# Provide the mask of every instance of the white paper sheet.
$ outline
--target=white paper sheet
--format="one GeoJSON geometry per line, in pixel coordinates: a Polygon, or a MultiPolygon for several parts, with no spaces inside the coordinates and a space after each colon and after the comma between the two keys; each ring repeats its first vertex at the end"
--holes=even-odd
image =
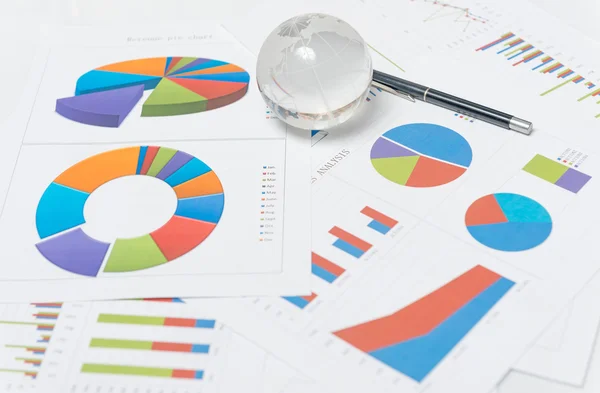
{"type": "Polygon", "coordinates": [[[516,364],[513,368],[518,371],[544,378],[582,387],[584,385],[600,323],[600,311],[596,305],[597,298],[600,293],[600,279],[596,275],[588,285],[576,296],[536,343],[516,364]]]}
{"type": "MultiPolygon", "coordinates": [[[[255,57],[219,26],[204,25],[197,28],[145,27],[105,29],[68,28],[49,31],[33,66],[23,102],[11,123],[6,126],[0,175],[4,202],[0,219],[1,257],[5,263],[0,265],[0,300],[11,302],[42,300],[77,300],[180,296],[295,295],[308,291],[310,226],[309,167],[310,136],[265,119],[264,103],[254,82],[255,57]],[[107,126],[103,108],[81,101],[92,94],[112,94],[119,90],[99,91],[107,86],[138,86],[145,82],[146,92],[118,126],[107,126]],[[139,63],[111,66],[114,62],[158,57],[142,67],[139,63]],[[180,60],[174,56],[192,56],[180,60]]],[[[133,98],[120,96],[125,104],[133,98]]]]}

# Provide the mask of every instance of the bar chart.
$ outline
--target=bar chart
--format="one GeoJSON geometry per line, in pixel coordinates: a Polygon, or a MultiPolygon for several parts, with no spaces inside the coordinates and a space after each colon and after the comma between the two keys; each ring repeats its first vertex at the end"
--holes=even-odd
{"type": "Polygon", "coordinates": [[[329,233],[338,239],[334,241],[333,246],[350,255],[356,258],[360,258],[367,252],[371,249],[372,245],[371,244],[352,234],[337,226],[332,227],[329,232],[329,233]]]}
{"type": "Polygon", "coordinates": [[[317,298],[317,293],[316,295],[314,292],[310,294],[312,295],[305,296],[301,296],[283,297],[282,298],[292,304],[301,309],[303,309],[309,305],[313,300],[317,298]]]}
{"type": "Polygon", "coordinates": [[[398,224],[398,221],[366,205],[361,211],[362,214],[372,219],[373,220],[369,222],[368,227],[382,234],[386,234],[398,224]]]}
{"type": "Polygon", "coordinates": [[[28,305],[3,305],[0,314],[0,348],[0,381],[6,379],[11,380],[26,379],[33,380],[37,378],[44,361],[55,326],[60,316],[62,303],[37,303],[28,305]]]}
{"type": "MultiPolygon", "coordinates": [[[[495,40],[486,44],[476,49],[476,52],[484,52],[489,51],[493,52],[500,57],[504,57],[513,67],[520,66],[529,67],[531,71],[545,76],[550,82],[550,78],[559,79],[558,83],[539,93],[541,97],[546,96],[568,85],[573,84],[582,86],[582,91],[587,90],[585,94],[578,97],[575,101],[580,102],[590,99],[600,98],[600,89],[591,81],[586,81],[585,77],[577,73],[573,68],[540,49],[511,32],[507,32],[495,40]]],[[[600,118],[600,112],[593,117],[600,118]]]]}

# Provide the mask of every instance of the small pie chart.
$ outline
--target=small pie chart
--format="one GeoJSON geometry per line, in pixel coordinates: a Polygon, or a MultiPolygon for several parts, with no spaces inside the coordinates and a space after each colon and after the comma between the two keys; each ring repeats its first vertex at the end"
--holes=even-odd
{"type": "Polygon", "coordinates": [[[426,123],[414,123],[404,125],[391,129],[378,138],[371,148],[370,157],[373,167],[380,175],[394,183],[404,186],[422,188],[439,186],[453,181],[465,173],[472,160],[472,150],[466,139],[453,130],[436,124],[426,123]]]}
{"type": "Polygon", "coordinates": [[[550,214],[541,204],[534,200],[522,195],[510,193],[493,193],[480,198],[471,204],[465,215],[465,224],[470,234],[480,243],[490,248],[502,251],[523,251],[536,247],[545,241],[551,233],[553,224],[550,214]]]}

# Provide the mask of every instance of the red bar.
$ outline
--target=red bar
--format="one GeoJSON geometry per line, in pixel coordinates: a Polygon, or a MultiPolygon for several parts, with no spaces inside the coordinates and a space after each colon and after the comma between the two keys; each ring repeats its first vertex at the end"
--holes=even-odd
{"type": "Polygon", "coordinates": [[[180,370],[174,369],[172,372],[172,377],[175,378],[180,378],[195,379],[195,373],[197,373],[193,370],[180,370]]]}
{"type": "Polygon", "coordinates": [[[533,53],[528,55],[524,57],[524,60],[528,60],[540,54],[541,53],[542,53],[539,49],[538,51],[534,52],[533,53]]]}
{"type": "Polygon", "coordinates": [[[346,270],[330,261],[313,252],[312,253],[312,263],[337,276],[338,277],[342,275],[346,270]]]}
{"type": "Polygon", "coordinates": [[[152,342],[152,350],[158,351],[181,352],[192,353],[192,344],[179,343],[159,342],[152,342]]]}
{"type": "Polygon", "coordinates": [[[330,235],[331,234],[346,242],[363,251],[368,251],[372,246],[371,244],[351,234],[336,226],[329,231],[330,235]]]}
{"type": "Polygon", "coordinates": [[[32,305],[42,307],[58,307],[62,306],[62,303],[32,303],[32,305]]]}
{"type": "Polygon", "coordinates": [[[575,83],[576,83],[584,79],[582,76],[578,76],[577,78],[572,81],[575,83]]]}
{"type": "Polygon", "coordinates": [[[168,326],[189,327],[195,327],[196,321],[195,319],[181,318],[165,318],[164,326],[168,326]]]}
{"type": "Polygon", "coordinates": [[[593,94],[591,95],[594,97],[600,94],[600,90],[597,91],[593,94]]]}
{"type": "Polygon", "coordinates": [[[557,75],[557,78],[560,78],[572,71],[571,69],[568,69],[562,72],[557,75]]]}
{"type": "Polygon", "coordinates": [[[310,296],[301,296],[303,299],[310,303],[311,302],[317,297],[317,293],[316,295],[313,291],[310,296]]]}
{"type": "Polygon", "coordinates": [[[391,228],[398,224],[398,221],[377,211],[373,209],[368,206],[365,206],[361,211],[361,213],[377,221],[382,224],[387,226],[391,228]]]}

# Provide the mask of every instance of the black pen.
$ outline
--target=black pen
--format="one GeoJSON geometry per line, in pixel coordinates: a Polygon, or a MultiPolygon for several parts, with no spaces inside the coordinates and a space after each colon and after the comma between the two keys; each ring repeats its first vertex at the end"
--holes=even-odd
{"type": "Polygon", "coordinates": [[[531,122],[516,117],[452,95],[421,85],[375,70],[374,69],[372,85],[385,91],[402,97],[414,102],[415,99],[445,108],[470,117],[507,129],[528,135],[532,132],[533,126],[531,122]]]}

